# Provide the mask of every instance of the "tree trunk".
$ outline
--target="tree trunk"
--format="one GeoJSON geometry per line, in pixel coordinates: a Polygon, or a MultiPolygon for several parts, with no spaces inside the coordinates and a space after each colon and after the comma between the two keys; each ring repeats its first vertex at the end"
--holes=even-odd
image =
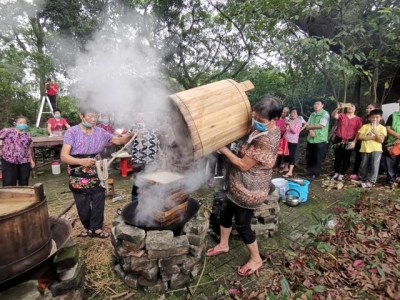
{"type": "Polygon", "coordinates": [[[355,103],[356,103],[358,109],[360,107],[361,97],[361,84],[362,80],[361,76],[357,76],[356,79],[356,81],[354,87],[352,98],[352,102],[355,103]]]}

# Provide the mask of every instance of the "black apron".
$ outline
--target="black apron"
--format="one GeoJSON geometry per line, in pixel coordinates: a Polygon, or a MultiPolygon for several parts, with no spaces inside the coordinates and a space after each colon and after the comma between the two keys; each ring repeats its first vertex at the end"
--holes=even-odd
{"type": "MultiPolygon", "coordinates": [[[[83,194],[94,194],[106,190],[101,186],[101,182],[97,175],[96,166],[87,167],[79,165],[68,165],[69,182],[69,186],[70,190],[74,193],[83,194]]],[[[72,157],[77,158],[100,158],[99,154],[81,154],[77,155],[71,155],[72,157]]]]}

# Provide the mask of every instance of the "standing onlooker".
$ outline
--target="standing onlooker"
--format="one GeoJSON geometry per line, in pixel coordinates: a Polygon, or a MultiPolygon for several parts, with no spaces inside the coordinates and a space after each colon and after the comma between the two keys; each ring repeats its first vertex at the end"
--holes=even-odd
{"type": "Polygon", "coordinates": [[[286,168],[283,170],[288,172],[282,176],[286,178],[293,176],[293,168],[294,168],[298,144],[299,136],[302,126],[302,121],[299,117],[299,113],[297,108],[292,108],[290,112],[290,117],[286,121],[286,129],[284,137],[288,140],[289,155],[284,158],[286,168]]]}
{"type": "Polygon", "coordinates": [[[284,107],[281,114],[280,118],[276,121],[276,125],[280,128],[281,135],[280,148],[280,152],[278,149],[278,156],[276,164],[277,168],[281,168],[281,173],[283,172],[287,172],[287,170],[284,170],[285,166],[283,163],[285,154],[285,152],[288,152],[288,148],[287,141],[281,139],[284,139],[284,135],[286,130],[286,119],[290,112],[290,110],[288,107],[284,107]]]}
{"type": "Polygon", "coordinates": [[[57,105],[56,98],[58,91],[58,86],[49,78],[48,78],[46,83],[45,86],[46,94],[49,99],[53,110],[57,105]]]}
{"type": "MultiPolygon", "coordinates": [[[[353,171],[351,175],[350,174],[350,179],[358,179],[358,175],[361,163],[361,151],[360,153],[361,145],[361,141],[357,140],[354,150],[355,152],[355,159],[353,171]]],[[[376,109],[380,109],[380,107],[378,103],[371,103],[369,104],[368,104],[365,110],[365,114],[363,118],[362,117],[363,123],[363,124],[367,124],[370,123],[369,119],[369,115],[372,110],[376,109]]],[[[383,119],[381,119],[380,123],[381,125],[385,125],[383,119]]]]}
{"type": "Polygon", "coordinates": [[[47,123],[48,123],[47,132],[48,130],[49,135],[59,135],[59,134],[64,128],[64,127],[68,129],[70,126],[67,121],[66,119],[61,117],[61,110],[57,108],[54,108],[54,117],[50,118],[47,123]]]}
{"type": "Polygon", "coordinates": [[[361,142],[361,147],[360,151],[362,155],[362,160],[360,168],[360,178],[362,182],[361,185],[364,188],[371,188],[375,184],[377,179],[382,152],[382,144],[384,141],[387,134],[386,128],[379,123],[382,117],[383,112],[379,109],[371,110],[369,117],[370,123],[363,125],[358,132],[358,138],[361,142]]]}
{"type": "Polygon", "coordinates": [[[350,166],[350,162],[351,154],[357,142],[357,133],[363,124],[362,119],[355,115],[356,108],[355,104],[350,103],[350,106],[346,108],[344,113],[339,112],[342,108],[342,103],[339,102],[336,109],[332,112],[331,116],[338,121],[336,136],[333,142],[333,146],[335,155],[334,170],[335,174],[333,175],[332,179],[342,181],[345,174],[350,166]]]}
{"type": "Polygon", "coordinates": [[[0,131],[0,138],[3,142],[2,149],[2,164],[3,186],[17,186],[17,182],[19,186],[28,186],[31,168],[34,168],[35,164],[33,156],[33,152],[31,147],[32,141],[30,134],[24,131],[28,128],[26,117],[20,116],[15,119],[15,128],[5,128],[0,131]]]}
{"type": "MultiPolygon", "coordinates": [[[[386,123],[386,127],[388,136],[388,141],[387,139],[388,144],[392,144],[396,145],[400,144],[400,112],[395,112],[390,115],[386,123]]],[[[387,181],[390,186],[395,182],[396,176],[399,172],[399,164],[400,160],[398,155],[392,155],[389,153],[387,153],[385,159],[386,157],[387,175],[387,181]]]]}
{"type": "MultiPolygon", "coordinates": [[[[295,158],[295,166],[297,167],[299,166],[300,156],[300,143],[298,143],[298,145],[296,149],[295,158]]],[[[299,137],[300,135],[300,133],[306,128],[307,124],[307,123],[304,119],[299,110],[297,110],[298,112],[298,117],[301,121],[302,122],[302,126],[300,130],[299,137]]]]}
{"type": "Polygon", "coordinates": [[[101,185],[95,165],[97,159],[100,159],[99,154],[103,149],[106,144],[110,142],[118,145],[126,143],[131,139],[131,134],[124,137],[117,137],[101,128],[96,126],[98,115],[97,110],[90,108],[81,108],[80,113],[81,123],[68,129],[64,136],[64,142],[61,153],[61,160],[68,165],[69,183],[69,187],[72,192],[78,212],[79,217],[84,229],[79,236],[85,237],[87,236],[103,238],[108,238],[110,234],[102,229],[104,217],[105,197],[105,190],[101,185]]]}
{"type": "Polygon", "coordinates": [[[306,128],[309,132],[307,139],[306,157],[307,165],[307,178],[310,180],[315,180],[320,176],[322,164],[324,159],[327,146],[328,135],[329,127],[329,113],[323,109],[324,104],[320,99],[314,103],[314,112],[310,116],[306,128]]]}

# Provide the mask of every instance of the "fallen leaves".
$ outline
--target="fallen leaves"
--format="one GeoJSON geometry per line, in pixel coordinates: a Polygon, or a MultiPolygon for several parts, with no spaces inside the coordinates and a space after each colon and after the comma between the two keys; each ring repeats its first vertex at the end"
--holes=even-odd
{"type": "Polygon", "coordinates": [[[287,251],[268,253],[267,265],[264,269],[269,272],[268,276],[260,277],[259,288],[255,290],[240,289],[240,296],[236,293],[229,293],[237,299],[310,299],[314,300],[343,299],[400,299],[400,232],[399,228],[400,212],[398,200],[370,198],[364,195],[350,207],[338,207],[337,225],[317,235],[315,239],[308,247],[300,248],[293,244],[289,245],[287,251]]]}

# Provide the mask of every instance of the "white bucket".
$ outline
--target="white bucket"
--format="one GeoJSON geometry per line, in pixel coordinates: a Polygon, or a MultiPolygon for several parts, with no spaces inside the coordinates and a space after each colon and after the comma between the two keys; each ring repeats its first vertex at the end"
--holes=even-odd
{"type": "Polygon", "coordinates": [[[52,170],[52,174],[55,175],[57,175],[61,173],[61,168],[59,163],[57,162],[53,162],[51,166],[52,170]]]}
{"type": "Polygon", "coordinates": [[[279,193],[280,197],[284,202],[285,200],[285,194],[288,189],[289,189],[288,182],[286,179],[282,178],[274,178],[276,179],[272,179],[271,182],[278,190],[279,188],[279,193]]]}

